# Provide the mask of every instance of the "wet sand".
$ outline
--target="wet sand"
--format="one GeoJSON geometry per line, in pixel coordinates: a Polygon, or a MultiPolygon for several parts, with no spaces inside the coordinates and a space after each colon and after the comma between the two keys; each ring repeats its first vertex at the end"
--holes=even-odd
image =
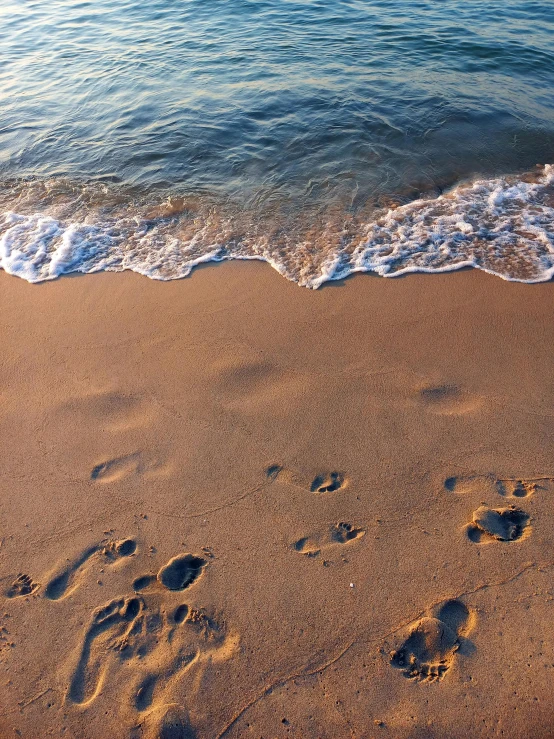
{"type": "Polygon", "coordinates": [[[183,282],[158,283],[131,273],[80,276],[34,286],[1,273],[0,701],[0,736],[100,738],[375,738],[550,737],[554,726],[551,686],[554,669],[553,597],[554,493],[554,286],[508,283],[476,271],[389,280],[363,275],[312,293],[286,281],[265,264],[232,263],[201,269],[183,282]]]}

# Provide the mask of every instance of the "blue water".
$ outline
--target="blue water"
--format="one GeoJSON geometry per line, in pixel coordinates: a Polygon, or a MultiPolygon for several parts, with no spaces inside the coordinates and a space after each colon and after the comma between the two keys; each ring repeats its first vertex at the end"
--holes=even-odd
{"type": "MultiPolygon", "coordinates": [[[[53,219],[46,254],[60,248],[56,241],[71,228],[93,227],[68,263],[70,269],[123,268],[121,250],[125,248],[128,267],[135,268],[131,249],[139,240],[144,257],[149,232],[154,250],[171,238],[172,260],[179,270],[161,269],[157,277],[181,276],[194,261],[237,256],[267,259],[291,278],[307,284],[320,267],[318,256],[352,243],[383,208],[407,204],[415,198],[435,198],[458,183],[517,175],[554,160],[554,8],[551,0],[462,1],[368,0],[117,0],[3,1],[0,41],[0,179],[4,184],[0,205],[5,212],[53,219]],[[118,255],[110,264],[106,250],[117,243],[118,255]],[[132,218],[142,223],[137,233],[128,231],[132,218]],[[309,240],[310,264],[304,246],[309,240]]],[[[6,221],[3,232],[4,268],[16,272],[12,249],[32,250],[38,227],[6,237],[14,221],[6,221]]],[[[544,210],[541,227],[549,240],[549,213],[544,210]]],[[[549,208],[549,183],[539,205],[549,208]]],[[[57,275],[36,272],[36,279],[57,275]]]]}

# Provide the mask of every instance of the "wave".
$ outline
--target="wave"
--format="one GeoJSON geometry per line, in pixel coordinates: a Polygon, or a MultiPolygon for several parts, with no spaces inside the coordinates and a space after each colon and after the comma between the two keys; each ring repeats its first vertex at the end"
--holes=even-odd
{"type": "Polygon", "coordinates": [[[547,165],[524,175],[481,179],[461,184],[438,197],[421,199],[374,212],[370,221],[350,214],[343,208],[335,207],[314,213],[305,211],[286,218],[277,208],[271,213],[233,212],[199,196],[181,197],[173,196],[148,202],[114,193],[107,186],[54,188],[51,183],[21,183],[4,188],[0,203],[4,210],[0,220],[0,269],[34,283],[51,280],[68,273],[131,270],[160,281],[186,277],[200,263],[239,259],[264,260],[289,280],[313,289],[356,272],[374,272],[387,278],[414,272],[444,272],[472,266],[508,280],[531,283],[550,280],[554,274],[554,165],[547,165]]]}

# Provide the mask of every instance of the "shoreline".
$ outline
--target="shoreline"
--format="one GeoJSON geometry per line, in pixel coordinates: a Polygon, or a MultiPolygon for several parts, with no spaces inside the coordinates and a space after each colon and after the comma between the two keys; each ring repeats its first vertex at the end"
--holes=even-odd
{"type": "Polygon", "coordinates": [[[554,464],[552,441],[554,310],[552,281],[534,285],[500,280],[475,269],[389,280],[358,274],[315,291],[301,290],[265,264],[235,261],[198,267],[186,280],[159,282],[131,273],[97,273],[32,285],[0,272],[2,338],[0,417],[3,441],[0,510],[0,700],[0,734],[40,738],[48,733],[84,739],[122,736],[154,738],[173,722],[187,739],[258,736],[439,738],[547,736],[554,722],[549,690],[554,653],[551,631],[554,464]],[[523,517],[504,530],[512,505],[523,517]]]}
{"type": "Polygon", "coordinates": [[[189,276],[199,264],[228,261],[265,261],[287,280],[312,289],[356,273],[375,273],[386,278],[415,273],[444,273],[470,266],[505,280],[526,283],[550,282],[554,276],[553,207],[554,165],[547,164],[519,176],[506,176],[462,182],[447,193],[374,209],[362,217],[328,204],[329,211],[312,213],[313,220],[302,210],[292,219],[252,212],[221,212],[210,203],[184,197],[149,204],[124,201],[112,194],[112,204],[105,192],[99,202],[85,205],[72,189],[51,203],[47,193],[23,193],[23,212],[13,213],[10,205],[15,193],[6,194],[8,211],[0,218],[0,268],[31,283],[48,281],[65,274],[131,270],[156,280],[169,281],[189,276]]]}

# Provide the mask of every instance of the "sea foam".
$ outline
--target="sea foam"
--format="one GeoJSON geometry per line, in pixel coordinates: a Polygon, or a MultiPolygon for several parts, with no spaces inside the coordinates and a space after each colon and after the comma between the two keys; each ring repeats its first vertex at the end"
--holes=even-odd
{"type": "Polygon", "coordinates": [[[418,200],[375,213],[373,219],[365,222],[338,214],[283,235],[283,229],[253,227],[249,220],[226,216],[214,217],[213,209],[192,215],[186,208],[149,213],[118,204],[117,210],[98,209],[85,213],[79,209],[80,218],[62,217],[54,206],[26,213],[7,210],[0,219],[0,268],[33,283],[54,279],[66,273],[131,270],[157,280],[185,278],[199,263],[235,259],[254,259],[266,261],[285,277],[314,290],[330,280],[337,280],[356,272],[374,272],[387,278],[413,272],[444,272],[472,266],[506,279],[530,283],[550,280],[554,273],[554,165],[547,165],[537,171],[520,177],[501,177],[463,183],[439,197],[418,200]]]}

